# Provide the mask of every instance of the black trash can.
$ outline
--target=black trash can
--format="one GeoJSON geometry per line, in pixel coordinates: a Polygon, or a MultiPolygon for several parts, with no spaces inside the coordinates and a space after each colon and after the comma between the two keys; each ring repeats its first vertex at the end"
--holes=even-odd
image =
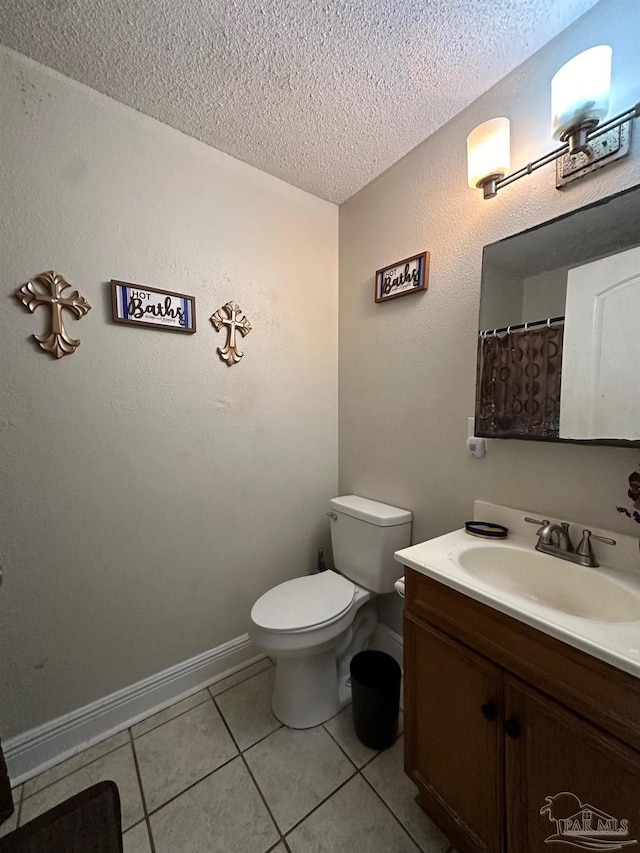
{"type": "Polygon", "coordinates": [[[401,678],[401,668],[392,656],[378,650],[367,650],[354,655],[350,664],[353,715],[355,731],[360,741],[372,749],[381,750],[391,746],[397,735],[401,678]]]}

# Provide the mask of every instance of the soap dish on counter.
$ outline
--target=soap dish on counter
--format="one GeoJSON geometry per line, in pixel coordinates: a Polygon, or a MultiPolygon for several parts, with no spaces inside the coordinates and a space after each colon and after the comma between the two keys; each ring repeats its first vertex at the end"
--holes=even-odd
{"type": "Polygon", "coordinates": [[[508,528],[502,525],[489,522],[479,521],[467,521],[465,524],[465,529],[468,534],[482,538],[489,539],[506,539],[508,535],[508,528]]]}

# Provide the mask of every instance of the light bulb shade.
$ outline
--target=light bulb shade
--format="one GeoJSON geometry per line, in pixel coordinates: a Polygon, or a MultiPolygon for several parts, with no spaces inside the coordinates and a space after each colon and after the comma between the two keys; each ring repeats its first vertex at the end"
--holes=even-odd
{"type": "Polygon", "coordinates": [[[508,118],[500,117],[485,122],[474,129],[467,138],[468,180],[470,186],[475,189],[481,184],[483,180],[491,176],[503,176],[509,172],[510,164],[510,123],[508,118]]]}
{"type": "Polygon", "coordinates": [[[600,45],[580,53],[560,68],[553,78],[551,86],[552,118],[552,130],[554,139],[560,139],[564,134],[585,122],[592,121],[598,122],[606,117],[609,109],[609,92],[610,88],[612,48],[607,45],[600,45]]]}

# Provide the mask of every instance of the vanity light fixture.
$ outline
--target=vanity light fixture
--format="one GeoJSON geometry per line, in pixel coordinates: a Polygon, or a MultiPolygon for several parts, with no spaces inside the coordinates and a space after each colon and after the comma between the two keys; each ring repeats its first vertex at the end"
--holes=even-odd
{"type": "Polygon", "coordinates": [[[601,124],[608,113],[612,49],[606,45],[599,45],[581,53],[562,66],[552,79],[551,92],[553,137],[563,142],[561,146],[509,174],[509,121],[506,117],[493,119],[477,126],[467,138],[468,180],[472,188],[482,188],[485,199],[494,197],[501,188],[552,162],[556,162],[556,188],[561,189],[564,185],[629,154],[633,118],[640,117],[640,103],[601,124]]]}

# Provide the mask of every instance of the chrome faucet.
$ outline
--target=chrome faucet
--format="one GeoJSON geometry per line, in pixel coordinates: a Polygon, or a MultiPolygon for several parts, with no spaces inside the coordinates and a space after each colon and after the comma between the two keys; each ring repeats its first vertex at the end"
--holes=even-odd
{"type": "Polygon", "coordinates": [[[599,565],[592,551],[591,540],[595,539],[606,544],[615,545],[616,540],[595,535],[588,529],[584,529],[582,538],[577,548],[573,546],[570,535],[568,523],[555,524],[545,519],[541,520],[525,517],[526,522],[539,525],[537,532],[538,540],[535,550],[587,567],[598,567],[599,565]]]}

